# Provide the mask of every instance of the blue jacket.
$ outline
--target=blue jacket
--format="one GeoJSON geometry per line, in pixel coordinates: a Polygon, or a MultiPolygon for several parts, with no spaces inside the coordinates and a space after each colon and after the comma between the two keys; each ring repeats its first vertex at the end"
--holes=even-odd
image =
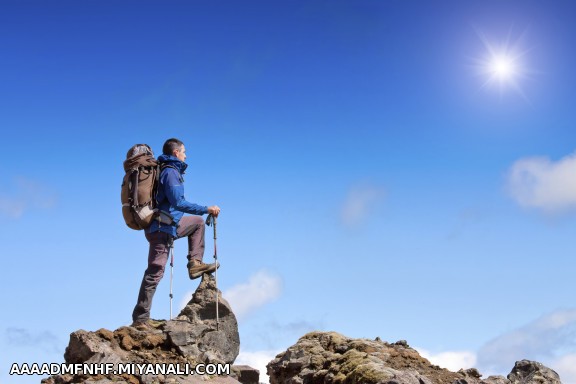
{"type": "Polygon", "coordinates": [[[188,165],[175,157],[162,154],[157,158],[162,168],[160,175],[157,193],[157,209],[168,212],[173,216],[176,226],[159,223],[156,219],[146,230],[149,233],[159,231],[163,231],[176,237],[177,230],[177,226],[184,213],[199,215],[208,213],[207,206],[203,206],[188,202],[184,196],[184,180],[182,176],[188,165]]]}

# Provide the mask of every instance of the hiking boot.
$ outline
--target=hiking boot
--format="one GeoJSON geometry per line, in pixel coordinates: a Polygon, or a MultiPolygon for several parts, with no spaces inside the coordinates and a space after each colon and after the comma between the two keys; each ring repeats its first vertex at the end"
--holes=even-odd
{"type": "Polygon", "coordinates": [[[195,279],[201,276],[205,273],[211,273],[215,271],[219,266],[219,262],[216,266],[216,263],[207,264],[195,259],[189,261],[187,265],[188,270],[190,279],[195,279]]]}
{"type": "Polygon", "coordinates": [[[155,323],[161,324],[160,323],[153,320],[149,320],[145,321],[134,321],[130,326],[140,331],[152,333],[157,333],[162,332],[157,329],[155,323]]]}
{"type": "Polygon", "coordinates": [[[148,322],[149,325],[155,328],[158,328],[165,324],[167,322],[164,320],[159,320],[149,319],[148,322]]]}

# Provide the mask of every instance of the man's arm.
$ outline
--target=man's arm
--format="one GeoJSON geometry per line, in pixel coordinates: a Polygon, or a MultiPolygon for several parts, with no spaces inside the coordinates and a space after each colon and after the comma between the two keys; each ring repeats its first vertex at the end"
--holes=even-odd
{"type": "Polygon", "coordinates": [[[180,178],[177,170],[169,168],[166,168],[162,175],[162,184],[164,184],[166,196],[169,201],[171,206],[176,210],[191,214],[202,215],[210,212],[207,206],[203,206],[193,203],[187,201],[184,196],[184,187],[180,182],[180,178]]]}

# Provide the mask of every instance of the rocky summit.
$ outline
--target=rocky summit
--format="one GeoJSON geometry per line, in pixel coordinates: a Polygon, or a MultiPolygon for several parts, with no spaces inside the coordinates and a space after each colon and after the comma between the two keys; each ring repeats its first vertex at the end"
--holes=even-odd
{"type": "Polygon", "coordinates": [[[508,376],[493,376],[483,379],[481,374],[474,368],[452,372],[432,364],[404,341],[399,341],[391,344],[380,340],[352,339],[334,332],[312,332],[299,339],[297,343],[278,355],[266,366],[271,384],[450,384],[561,384],[558,374],[540,363],[526,360],[518,361],[508,376]]]}
{"type": "MultiPolygon", "coordinates": [[[[237,320],[229,304],[217,289],[213,277],[205,274],[191,300],[174,320],[155,321],[149,330],[140,330],[126,325],[113,331],[102,329],[92,332],[81,330],[72,333],[64,355],[66,368],[82,367],[77,371],[49,372],[52,376],[42,380],[42,384],[109,384],[113,383],[152,384],[178,383],[185,384],[259,384],[259,372],[251,367],[232,365],[238,355],[240,343],[237,320]],[[216,292],[218,296],[219,321],[216,325],[216,292]],[[193,371],[199,367],[203,367],[202,372],[193,371]]],[[[432,364],[404,341],[389,343],[379,340],[353,339],[334,332],[312,332],[299,339],[297,343],[278,355],[266,366],[271,384],[561,384],[558,374],[540,363],[526,360],[518,361],[508,376],[492,376],[485,378],[474,368],[452,372],[432,364]]]]}
{"type": "Polygon", "coordinates": [[[100,367],[100,371],[86,373],[86,371],[55,375],[42,380],[42,384],[63,384],[76,383],[97,384],[120,383],[142,384],[169,383],[198,384],[208,381],[215,384],[257,384],[259,380],[259,371],[249,367],[232,365],[238,355],[240,343],[237,320],[229,304],[216,288],[214,278],[209,275],[204,275],[191,300],[175,319],[167,321],[154,321],[152,330],[144,331],[127,326],[121,327],[114,331],[100,329],[94,332],[79,330],[72,333],[64,355],[66,365],[70,367],[75,364],[80,364],[86,367],[100,367]],[[210,367],[214,368],[219,363],[223,370],[210,375],[210,367]],[[203,367],[203,375],[189,373],[198,366],[203,367]],[[218,292],[218,301],[219,321],[216,325],[216,292],[218,292]],[[114,368],[104,372],[106,366],[114,368]],[[229,372],[224,369],[228,364],[229,372]]]}

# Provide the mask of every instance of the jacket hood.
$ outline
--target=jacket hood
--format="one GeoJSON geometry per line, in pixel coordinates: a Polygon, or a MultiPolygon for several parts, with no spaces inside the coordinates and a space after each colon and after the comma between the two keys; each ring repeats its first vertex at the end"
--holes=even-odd
{"type": "Polygon", "coordinates": [[[162,166],[162,164],[166,164],[174,167],[178,169],[181,174],[185,174],[184,173],[188,165],[177,158],[171,155],[167,155],[163,154],[158,157],[158,161],[162,166]]]}

